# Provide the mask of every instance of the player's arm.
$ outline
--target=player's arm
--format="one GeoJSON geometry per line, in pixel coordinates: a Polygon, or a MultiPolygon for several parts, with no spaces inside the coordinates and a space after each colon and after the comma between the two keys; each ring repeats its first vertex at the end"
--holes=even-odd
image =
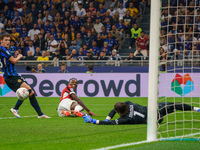
{"type": "Polygon", "coordinates": [[[9,59],[9,60],[12,64],[16,64],[23,56],[22,54],[18,54],[16,58],[15,59],[12,55],[9,59]]]}
{"type": "Polygon", "coordinates": [[[105,121],[109,121],[115,116],[116,112],[113,108],[109,113],[105,120],[105,121]]]}
{"type": "Polygon", "coordinates": [[[79,97],[74,93],[71,94],[71,95],[73,99],[73,100],[77,101],[77,103],[83,107],[89,114],[89,115],[94,116],[98,116],[98,115],[90,111],[82,101],[83,100],[79,99],[79,97]]]}
{"type": "Polygon", "coordinates": [[[93,119],[89,116],[87,115],[85,116],[83,116],[84,122],[87,123],[91,123],[99,125],[116,125],[129,124],[129,120],[124,118],[119,118],[114,120],[108,121],[104,121],[93,119]]]}

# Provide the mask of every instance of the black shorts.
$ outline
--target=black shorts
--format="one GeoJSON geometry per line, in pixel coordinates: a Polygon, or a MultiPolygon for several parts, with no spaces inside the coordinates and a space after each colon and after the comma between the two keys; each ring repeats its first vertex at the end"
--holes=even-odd
{"type": "Polygon", "coordinates": [[[25,80],[25,79],[20,76],[7,76],[5,80],[5,81],[9,88],[15,92],[16,92],[17,89],[20,88],[21,84],[24,82],[26,82],[28,84],[25,80]]]}

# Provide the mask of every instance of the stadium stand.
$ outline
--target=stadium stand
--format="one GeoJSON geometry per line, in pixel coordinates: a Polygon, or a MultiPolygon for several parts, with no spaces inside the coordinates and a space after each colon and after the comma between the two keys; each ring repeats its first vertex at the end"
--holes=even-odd
{"type": "MultiPolygon", "coordinates": [[[[102,50],[107,59],[103,59],[104,61],[111,57],[112,50],[115,49],[122,60],[128,59],[130,52],[136,52],[135,42],[140,35],[140,33],[134,28],[134,24],[137,24],[143,30],[145,30],[145,36],[148,37],[149,31],[149,8],[146,7],[148,2],[144,0],[94,0],[96,1],[88,0],[23,0],[25,1],[17,0],[0,0],[0,26],[1,34],[6,33],[10,33],[12,38],[10,50],[14,56],[15,51],[18,51],[24,55],[24,59],[20,61],[26,61],[33,60],[33,56],[38,61],[38,57],[42,58],[42,53],[45,51],[49,61],[61,59],[67,61],[73,49],[77,50],[76,51],[75,61],[82,61],[87,60],[87,50],[91,51],[95,61],[102,60],[98,58],[102,50]],[[132,48],[127,47],[132,40],[132,48]],[[56,51],[59,52],[59,58],[55,59],[57,56],[56,51]],[[104,48],[105,42],[107,42],[108,46],[104,48]]],[[[143,60],[144,58],[139,59],[134,57],[133,60],[143,60]]],[[[80,65],[85,63],[76,63],[80,65]]],[[[111,59],[115,60],[115,56],[111,59]]],[[[122,65],[121,61],[118,65],[122,65]]]]}

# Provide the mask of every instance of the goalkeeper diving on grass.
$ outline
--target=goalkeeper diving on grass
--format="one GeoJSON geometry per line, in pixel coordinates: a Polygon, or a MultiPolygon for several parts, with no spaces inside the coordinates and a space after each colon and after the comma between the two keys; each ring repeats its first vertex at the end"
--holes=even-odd
{"type": "MultiPolygon", "coordinates": [[[[86,123],[90,123],[102,125],[113,125],[132,124],[146,124],[147,122],[147,117],[148,107],[142,106],[136,103],[133,103],[129,101],[125,101],[127,102],[118,102],[114,105],[114,109],[112,109],[104,121],[93,119],[88,115],[83,116],[83,118],[86,123]],[[111,120],[115,115],[117,113],[121,116],[117,119],[113,120],[111,120]]],[[[162,102],[161,101],[158,105],[159,110],[158,111],[157,113],[158,123],[161,123],[166,115],[172,113],[177,110],[186,111],[195,111],[200,113],[200,108],[189,105],[182,103],[162,102]]]]}

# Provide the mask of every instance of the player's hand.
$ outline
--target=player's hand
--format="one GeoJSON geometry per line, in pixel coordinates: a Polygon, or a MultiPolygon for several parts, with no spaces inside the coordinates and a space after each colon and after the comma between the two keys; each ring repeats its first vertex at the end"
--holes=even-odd
{"type": "Polygon", "coordinates": [[[17,57],[19,57],[20,59],[24,56],[22,54],[18,54],[17,57]]]}
{"type": "Polygon", "coordinates": [[[98,115],[90,111],[88,112],[90,116],[98,116],[98,115]]]}

